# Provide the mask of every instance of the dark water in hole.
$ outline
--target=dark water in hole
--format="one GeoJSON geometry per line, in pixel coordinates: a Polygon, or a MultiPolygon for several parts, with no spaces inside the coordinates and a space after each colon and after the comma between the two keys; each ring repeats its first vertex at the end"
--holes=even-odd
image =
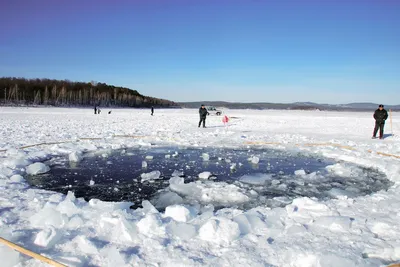
{"type": "MultiPolygon", "coordinates": [[[[290,202],[293,198],[301,196],[316,197],[320,199],[332,198],[339,195],[354,196],[369,194],[373,192],[388,188],[391,184],[382,173],[375,170],[363,168],[353,164],[341,163],[345,169],[344,173],[331,172],[325,167],[338,163],[333,160],[273,150],[202,148],[204,149],[152,147],[145,149],[135,149],[104,151],[84,155],[84,159],[77,164],[71,163],[65,158],[54,158],[47,162],[51,167],[51,172],[26,178],[33,185],[42,188],[63,193],[73,191],[76,197],[83,197],[88,200],[94,198],[106,201],[129,201],[135,203],[135,207],[139,206],[142,200],[151,200],[169,191],[169,180],[175,171],[181,171],[178,175],[184,177],[185,183],[195,182],[201,180],[201,184],[211,188],[215,185],[236,185],[242,193],[250,197],[248,202],[239,204],[235,203],[230,205],[228,200],[223,203],[201,203],[214,205],[219,207],[232,206],[240,208],[249,208],[261,205],[276,206],[283,206],[290,202]],[[141,174],[160,170],[160,179],[151,180],[142,182],[141,174]],[[206,171],[213,173],[211,179],[205,181],[198,178],[199,173],[206,171]],[[248,159],[255,156],[259,158],[259,162],[255,164],[248,159]],[[209,156],[209,160],[203,159],[204,152],[209,156]],[[147,167],[142,167],[142,161],[147,161],[147,167]],[[293,174],[299,170],[304,170],[304,173],[293,174]],[[242,179],[246,175],[251,175],[249,179],[242,179]],[[150,155],[154,159],[145,159],[150,155]],[[265,174],[271,174],[266,179],[265,174]]],[[[181,195],[184,200],[187,196],[193,202],[193,196],[188,196],[181,195]]],[[[223,186],[221,192],[226,192],[223,186]]]]}

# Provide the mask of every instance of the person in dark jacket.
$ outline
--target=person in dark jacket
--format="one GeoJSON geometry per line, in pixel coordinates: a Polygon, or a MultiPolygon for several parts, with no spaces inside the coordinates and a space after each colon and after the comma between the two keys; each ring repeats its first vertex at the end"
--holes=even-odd
{"type": "Polygon", "coordinates": [[[208,112],[204,105],[200,105],[202,106],[199,109],[199,111],[200,119],[198,127],[202,126],[201,125],[202,122],[203,124],[203,128],[206,128],[205,124],[206,116],[210,114],[208,112]]]}
{"type": "Polygon", "coordinates": [[[151,116],[153,116],[154,112],[154,107],[152,105],[151,110],[151,116]]]}
{"type": "Polygon", "coordinates": [[[94,114],[97,114],[97,106],[95,104],[94,109],[94,114]]]}
{"type": "Polygon", "coordinates": [[[379,138],[382,139],[383,139],[384,126],[385,122],[388,117],[388,113],[387,112],[384,108],[384,105],[381,104],[377,110],[376,109],[373,116],[375,120],[375,126],[372,138],[375,139],[377,133],[379,128],[379,138]]]}

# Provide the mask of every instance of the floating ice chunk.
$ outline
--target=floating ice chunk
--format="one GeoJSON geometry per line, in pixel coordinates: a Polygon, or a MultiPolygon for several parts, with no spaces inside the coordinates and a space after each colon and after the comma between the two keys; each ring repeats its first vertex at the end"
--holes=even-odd
{"type": "Polygon", "coordinates": [[[265,184],[266,181],[271,180],[272,180],[272,174],[267,174],[257,173],[259,174],[248,175],[244,175],[238,179],[242,182],[245,183],[255,185],[261,185],[265,184]]]}
{"type": "Polygon", "coordinates": [[[230,169],[232,170],[236,170],[237,163],[236,165],[236,163],[232,163],[234,164],[231,164],[230,169]]]}
{"type": "Polygon", "coordinates": [[[152,180],[160,179],[161,173],[160,171],[151,171],[153,172],[145,173],[141,174],[141,182],[152,180]]]}
{"type": "Polygon", "coordinates": [[[92,186],[96,183],[95,182],[94,180],[90,180],[89,183],[90,186],[92,186]]]}
{"type": "Polygon", "coordinates": [[[196,228],[194,225],[173,221],[171,223],[167,225],[166,230],[172,236],[180,238],[182,240],[188,240],[196,236],[197,233],[196,228]]]}
{"type": "Polygon", "coordinates": [[[258,164],[260,159],[256,156],[253,156],[249,158],[249,161],[254,164],[258,164]]]}
{"type": "Polygon", "coordinates": [[[158,198],[153,199],[152,202],[157,209],[164,209],[169,206],[171,205],[182,204],[184,199],[174,192],[166,192],[156,197],[158,198]]]}
{"type": "Polygon", "coordinates": [[[208,153],[202,153],[202,156],[200,157],[202,157],[204,161],[209,161],[210,157],[208,153]]]}
{"type": "Polygon", "coordinates": [[[271,185],[275,186],[281,183],[280,182],[280,181],[276,179],[274,179],[271,181],[271,185]]]}
{"type": "Polygon", "coordinates": [[[48,166],[40,162],[39,162],[32,164],[28,166],[27,165],[26,172],[27,174],[31,175],[35,175],[45,173],[49,171],[51,169],[48,166]]]}
{"type": "Polygon", "coordinates": [[[201,173],[197,176],[201,179],[207,179],[212,175],[211,172],[206,171],[201,173]]]}
{"type": "Polygon", "coordinates": [[[174,177],[179,177],[184,176],[184,172],[183,171],[175,170],[174,171],[171,176],[174,177]]]}
{"type": "Polygon", "coordinates": [[[306,174],[305,170],[301,169],[297,170],[294,172],[295,175],[300,176],[305,176],[306,174]]]}
{"type": "Polygon", "coordinates": [[[338,163],[336,164],[330,165],[326,167],[327,171],[328,171],[335,174],[336,175],[344,177],[361,177],[361,180],[363,176],[363,172],[362,169],[354,166],[348,166],[347,164],[343,163],[338,163]]]}
{"type": "Polygon", "coordinates": [[[50,225],[51,226],[48,226],[37,234],[35,239],[34,242],[37,245],[43,247],[49,248],[51,247],[58,242],[61,236],[60,232],[54,227],[50,225]]]}
{"type": "Polygon", "coordinates": [[[167,154],[165,156],[166,160],[167,159],[171,158],[171,155],[167,154]]]}
{"type": "Polygon", "coordinates": [[[154,159],[153,158],[153,156],[149,155],[148,154],[145,158],[145,159],[150,160],[154,159]]]}
{"type": "Polygon", "coordinates": [[[201,189],[196,186],[197,185],[193,183],[185,184],[184,179],[180,177],[171,177],[173,178],[169,179],[169,188],[173,191],[183,195],[191,195],[193,196],[201,194],[201,189]]]}
{"type": "Polygon", "coordinates": [[[172,156],[174,157],[177,157],[179,154],[176,150],[172,156]]]}
{"type": "Polygon", "coordinates": [[[196,214],[192,214],[192,212],[187,208],[183,206],[179,205],[172,205],[174,206],[170,206],[166,207],[165,214],[166,217],[170,217],[174,219],[176,221],[182,222],[186,222],[193,218],[196,214]]]}
{"type": "Polygon", "coordinates": [[[236,239],[240,236],[240,232],[239,227],[237,223],[231,220],[222,217],[220,218],[214,218],[207,221],[199,230],[199,238],[203,240],[211,242],[222,245],[228,245],[232,241],[236,239]]]}
{"type": "Polygon", "coordinates": [[[205,184],[200,182],[196,183],[193,182],[185,184],[183,178],[177,177],[173,177],[169,180],[170,184],[169,189],[172,191],[177,193],[182,196],[192,199],[196,200],[202,203],[213,203],[217,205],[223,204],[221,205],[236,203],[243,203],[248,201],[249,197],[239,191],[241,190],[238,186],[221,182],[219,183],[205,184]]]}
{"type": "Polygon", "coordinates": [[[227,163],[231,163],[231,159],[225,159],[226,164],[227,163]]]}
{"type": "Polygon", "coordinates": [[[69,161],[72,162],[80,162],[83,158],[82,154],[79,152],[76,151],[69,154],[69,161]]]}
{"type": "Polygon", "coordinates": [[[21,183],[25,182],[25,179],[20,175],[14,175],[10,177],[10,180],[13,182],[17,183],[21,183]]]}
{"type": "Polygon", "coordinates": [[[350,191],[344,190],[337,188],[333,188],[326,192],[329,196],[330,196],[334,198],[348,197],[349,198],[354,198],[358,195],[355,193],[350,191]]]}
{"type": "Polygon", "coordinates": [[[142,168],[147,168],[148,165],[146,161],[142,161],[142,168]]]}

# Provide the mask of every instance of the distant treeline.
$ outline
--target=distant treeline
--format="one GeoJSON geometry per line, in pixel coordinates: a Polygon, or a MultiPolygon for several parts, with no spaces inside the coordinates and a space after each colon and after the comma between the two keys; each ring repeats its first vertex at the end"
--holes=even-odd
{"type": "Polygon", "coordinates": [[[103,83],[92,82],[88,83],[82,82],[74,82],[67,80],[35,79],[30,79],[10,77],[0,78],[0,101],[1,105],[40,105],[63,106],[92,106],[96,105],[101,106],[138,107],[147,107],[151,106],[162,107],[176,107],[179,105],[172,101],[145,96],[134,90],[127,88],[114,86],[103,83]]]}
{"type": "MultiPolygon", "coordinates": [[[[371,112],[378,108],[378,104],[372,103],[359,103],[341,104],[337,105],[333,104],[320,104],[311,102],[279,103],[249,103],[214,101],[203,101],[201,102],[182,102],[178,103],[181,107],[188,108],[198,108],[202,104],[208,106],[212,106],[220,108],[239,109],[245,109],[266,110],[270,109],[285,110],[315,110],[338,111],[367,111],[371,112]]],[[[396,111],[400,111],[400,105],[385,105],[385,109],[390,110],[396,111]]]]}

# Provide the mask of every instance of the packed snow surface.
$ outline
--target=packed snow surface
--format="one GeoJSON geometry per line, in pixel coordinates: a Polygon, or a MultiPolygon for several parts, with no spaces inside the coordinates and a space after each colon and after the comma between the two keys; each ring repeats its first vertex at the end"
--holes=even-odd
{"type": "MultiPolygon", "coordinates": [[[[301,267],[336,266],[381,266],[400,261],[400,137],[400,115],[393,112],[393,137],[389,122],[385,127],[385,140],[371,140],[374,123],[371,112],[275,111],[225,110],[232,120],[226,128],[218,116],[207,118],[207,128],[197,128],[198,114],[196,109],[159,110],[155,116],[150,116],[148,110],[132,109],[115,109],[112,114],[93,115],[93,109],[29,108],[0,107],[0,236],[69,266],[297,266],[301,267]],[[149,147],[153,144],[175,146],[248,148],[257,146],[319,155],[381,171],[394,183],[388,190],[361,197],[353,197],[350,191],[330,190],[336,199],[323,201],[305,197],[286,202],[281,197],[275,200],[285,202],[285,207],[269,208],[263,205],[246,211],[233,208],[215,209],[214,200],[240,203],[248,199],[235,184],[221,188],[211,185],[213,181],[185,182],[178,172],[169,180],[170,191],[160,196],[155,206],[148,201],[143,201],[141,209],[132,210],[129,202],[105,202],[95,199],[87,202],[71,193],[64,195],[31,187],[25,182],[26,176],[48,172],[49,168],[44,162],[56,156],[64,156],[72,163],[79,161],[83,153],[98,153],[107,161],[109,150],[136,147],[149,147]],[[42,144],[23,149],[21,147],[35,144],[42,144]]],[[[37,260],[19,254],[4,245],[0,245],[1,266],[47,266],[37,260]]],[[[259,176],[242,176],[242,182],[257,185],[267,181],[279,184],[261,171],[259,176]]],[[[339,162],[327,170],[340,175],[359,175],[339,162]]],[[[308,174],[299,167],[295,174],[300,179],[324,179],[318,175],[308,174]]],[[[160,178],[158,173],[147,173],[144,169],[142,179],[147,182],[160,178]]],[[[174,157],[177,153],[169,152],[164,155],[174,157]]],[[[251,162],[256,165],[258,160],[252,157],[251,162]]]]}

